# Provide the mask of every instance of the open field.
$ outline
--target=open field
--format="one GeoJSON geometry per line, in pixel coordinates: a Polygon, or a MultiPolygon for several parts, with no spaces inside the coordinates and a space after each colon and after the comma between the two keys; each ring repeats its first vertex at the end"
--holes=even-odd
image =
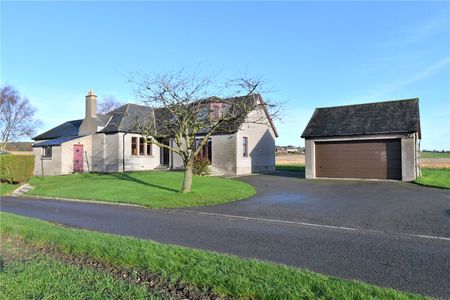
{"type": "Polygon", "coordinates": [[[184,176],[183,172],[169,171],[142,171],[135,172],[99,174],[100,173],[78,174],[61,176],[35,177],[31,177],[30,184],[36,188],[27,193],[31,195],[102,201],[111,202],[136,204],[152,208],[170,208],[218,204],[247,198],[255,194],[255,189],[249,184],[237,180],[218,177],[194,176],[191,193],[182,194],[180,190],[184,176]]]}
{"type": "Polygon", "coordinates": [[[421,154],[421,158],[446,158],[450,159],[450,153],[438,152],[433,152],[423,151],[421,154]]]}
{"type": "MultiPolygon", "coordinates": [[[[335,278],[286,266],[233,256],[163,244],[127,237],[123,237],[60,226],[46,222],[1,212],[0,225],[2,237],[19,240],[36,249],[45,250],[58,258],[63,257],[68,261],[72,261],[82,265],[87,261],[92,266],[105,266],[102,271],[118,270],[123,274],[133,274],[141,278],[153,278],[153,282],[161,282],[171,286],[170,291],[182,291],[179,297],[192,298],[186,292],[196,291],[204,296],[222,296],[234,298],[273,299],[321,299],[422,299],[421,296],[378,287],[360,282],[335,278]]],[[[42,294],[42,298],[49,298],[42,294]]]]}

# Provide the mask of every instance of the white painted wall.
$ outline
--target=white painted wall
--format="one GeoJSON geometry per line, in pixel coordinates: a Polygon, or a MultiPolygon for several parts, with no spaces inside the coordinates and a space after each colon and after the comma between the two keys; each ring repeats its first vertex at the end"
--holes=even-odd
{"type": "Polygon", "coordinates": [[[61,150],[61,174],[69,174],[73,172],[74,147],[74,145],[83,145],[83,151],[84,149],[83,158],[83,168],[84,172],[89,172],[92,160],[92,136],[80,137],[76,139],[64,143],[60,146],[61,150]]]}
{"type": "Polygon", "coordinates": [[[39,147],[33,147],[33,153],[35,156],[35,165],[33,174],[37,176],[41,176],[43,170],[44,176],[61,175],[61,146],[53,146],[52,149],[52,157],[50,158],[45,157],[44,159],[42,156],[42,152],[43,148],[39,147]]]}
{"type": "Polygon", "coordinates": [[[236,134],[236,175],[241,175],[262,172],[275,171],[275,134],[269,123],[265,124],[260,122],[256,123],[252,123],[252,120],[263,120],[265,117],[265,113],[261,111],[253,111],[248,118],[249,122],[244,123],[236,134]],[[243,157],[243,137],[248,136],[248,147],[249,157],[243,157]]]}

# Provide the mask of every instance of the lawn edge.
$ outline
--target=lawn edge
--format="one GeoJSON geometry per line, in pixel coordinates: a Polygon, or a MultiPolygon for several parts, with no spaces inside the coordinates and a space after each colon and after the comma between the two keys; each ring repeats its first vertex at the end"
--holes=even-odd
{"type": "Polygon", "coordinates": [[[45,196],[33,195],[25,194],[21,196],[10,196],[20,198],[20,197],[27,198],[34,198],[42,200],[56,200],[70,202],[77,202],[86,203],[111,205],[116,206],[126,206],[142,208],[149,209],[162,209],[160,208],[153,208],[137,204],[121,202],[114,202],[98,200],[81,199],[73,198],[56,197],[50,196],[45,196]]]}
{"type": "Polygon", "coordinates": [[[425,187],[432,188],[447,190],[450,190],[450,188],[448,187],[433,185],[422,183],[415,181],[413,181],[410,183],[425,187]]]}

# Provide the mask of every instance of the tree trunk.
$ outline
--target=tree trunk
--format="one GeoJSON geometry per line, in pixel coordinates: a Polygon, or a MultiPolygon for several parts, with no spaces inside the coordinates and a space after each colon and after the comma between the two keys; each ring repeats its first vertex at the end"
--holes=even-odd
{"type": "Polygon", "coordinates": [[[193,172],[193,162],[188,162],[186,165],[184,175],[184,179],[182,189],[182,193],[187,193],[191,191],[192,182],[193,172]]]}

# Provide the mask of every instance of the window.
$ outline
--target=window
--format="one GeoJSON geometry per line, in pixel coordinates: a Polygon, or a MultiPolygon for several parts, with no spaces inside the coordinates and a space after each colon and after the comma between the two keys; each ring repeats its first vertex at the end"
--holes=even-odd
{"type": "Polygon", "coordinates": [[[139,155],[140,155],[144,156],[145,154],[145,140],[142,136],[140,139],[139,137],[139,155]]]}
{"type": "Polygon", "coordinates": [[[243,137],[243,155],[244,157],[248,157],[248,137],[243,137]]]}
{"type": "Polygon", "coordinates": [[[138,155],[137,150],[137,137],[132,137],[131,140],[131,154],[134,155],[138,155]]]}
{"type": "Polygon", "coordinates": [[[42,148],[42,157],[44,157],[51,158],[52,156],[52,147],[50,146],[46,146],[42,148]]]}
{"type": "Polygon", "coordinates": [[[147,156],[151,156],[153,155],[152,150],[152,144],[151,142],[147,142],[146,145],[146,154],[147,156]]]}

